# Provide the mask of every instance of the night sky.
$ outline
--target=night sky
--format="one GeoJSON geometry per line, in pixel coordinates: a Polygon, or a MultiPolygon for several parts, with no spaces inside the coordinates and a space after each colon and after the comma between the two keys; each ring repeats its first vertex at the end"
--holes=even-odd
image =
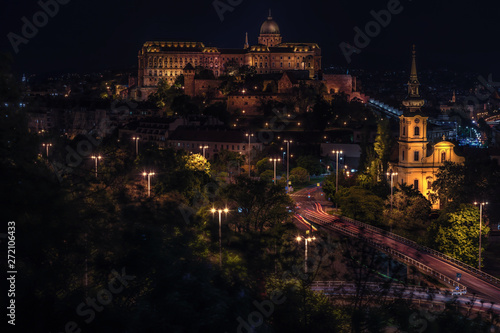
{"type": "Polygon", "coordinates": [[[177,1],[125,0],[116,1],[70,0],[66,5],[60,5],[59,12],[47,22],[28,43],[19,45],[19,52],[15,55],[7,36],[11,32],[21,35],[22,19],[24,15],[32,22],[34,14],[42,9],[35,0],[23,1],[7,0],[0,14],[1,39],[0,48],[13,54],[17,73],[87,72],[109,69],[128,69],[137,65],[137,53],[143,43],[149,40],[175,40],[200,41],[208,45],[223,47],[243,47],[245,32],[249,32],[250,44],[256,44],[260,26],[267,16],[268,8],[272,8],[274,18],[280,26],[283,41],[294,42],[317,42],[322,49],[324,67],[332,65],[356,68],[401,70],[409,67],[411,44],[416,43],[419,60],[419,70],[443,68],[460,71],[469,70],[485,75],[492,72],[494,77],[500,75],[500,26],[499,22],[500,3],[496,1],[459,2],[448,0],[420,1],[401,0],[402,12],[393,16],[389,25],[381,30],[360,53],[353,55],[351,65],[347,63],[339,47],[340,42],[353,43],[355,25],[364,30],[365,24],[374,19],[369,12],[387,9],[387,0],[364,1],[350,0],[325,1],[321,0],[302,1],[296,0],[267,1],[255,0],[228,0],[234,3],[242,2],[231,12],[225,12],[222,23],[213,6],[213,0],[195,1],[191,0],[177,1]]]}

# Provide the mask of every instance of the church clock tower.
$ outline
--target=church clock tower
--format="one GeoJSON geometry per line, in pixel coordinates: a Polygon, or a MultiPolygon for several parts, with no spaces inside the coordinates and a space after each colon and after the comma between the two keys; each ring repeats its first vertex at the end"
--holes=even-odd
{"type": "MultiPolygon", "coordinates": [[[[406,168],[415,166],[421,163],[421,160],[426,156],[427,144],[427,123],[428,117],[421,115],[420,108],[426,103],[420,98],[419,88],[420,84],[418,78],[416,64],[416,58],[415,45],[413,45],[412,56],[412,61],[410,77],[408,84],[408,96],[402,103],[407,109],[400,118],[399,154],[399,165],[406,168]]],[[[417,189],[420,184],[414,184],[417,189]]]]}
{"type": "MultiPolygon", "coordinates": [[[[415,46],[413,46],[410,79],[408,83],[408,95],[402,104],[407,108],[400,117],[400,131],[398,143],[399,154],[398,163],[390,163],[390,169],[397,174],[396,178],[398,183],[403,184],[411,185],[418,190],[428,199],[433,192],[432,185],[439,167],[443,165],[445,161],[449,161],[457,163],[462,163],[466,160],[454,152],[454,144],[445,140],[433,145],[428,152],[427,126],[428,122],[428,117],[421,112],[421,108],[426,102],[421,98],[419,90],[420,85],[417,74],[415,50],[415,46]]],[[[438,209],[440,205],[439,201],[433,203],[433,208],[438,209]]]]}
{"type": "Polygon", "coordinates": [[[412,56],[412,61],[410,78],[408,82],[408,94],[407,98],[403,101],[403,105],[411,112],[419,111],[421,107],[425,104],[424,100],[420,98],[420,94],[419,89],[420,83],[418,79],[416,65],[416,56],[415,45],[413,45],[412,56]]]}

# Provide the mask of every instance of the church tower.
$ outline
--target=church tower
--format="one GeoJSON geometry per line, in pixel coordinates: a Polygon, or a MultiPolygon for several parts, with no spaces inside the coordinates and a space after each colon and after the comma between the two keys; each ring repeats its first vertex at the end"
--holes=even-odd
{"type": "Polygon", "coordinates": [[[260,34],[258,38],[258,43],[269,47],[273,47],[282,43],[282,38],[280,34],[279,26],[273,19],[271,14],[271,10],[269,10],[269,15],[267,20],[262,25],[260,30],[260,34]]]}
{"type": "MultiPolygon", "coordinates": [[[[420,110],[426,102],[420,97],[419,88],[420,84],[418,79],[417,72],[415,52],[415,46],[413,46],[410,79],[408,83],[408,95],[402,104],[407,108],[400,117],[400,132],[398,142],[399,150],[398,163],[391,163],[390,168],[392,171],[397,173],[397,182],[401,184],[413,185],[414,188],[419,190],[428,200],[432,192],[432,185],[439,167],[446,161],[458,163],[462,163],[466,160],[455,153],[453,143],[444,140],[432,146],[428,149],[427,129],[428,119],[420,110]]],[[[436,209],[440,208],[440,202],[433,202],[433,208],[436,209]]]]}
{"type": "Polygon", "coordinates": [[[408,82],[408,94],[406,98],[403,102],[403,105],[411,112],[419,111],[422,106],[424,105],[425,101],[421,99],[419,89],[420,83],[418,79],[417,73],[416,60],[416,56],[415,45],[413,45],[412,56],[412,62],[411,69],[410,78],[408,82]]]}
{"type": "MultiPolygon", "coordinates": [[[[407,108],[400,118],[399,153],[399,164],[401,167],[408,168],[416,166],[420,164],[422,159],[426,156],[427,150],[427,123],[428,117],[423,116],[419,111],[425,102],[420,96],[419,89],[420,84],[417,75],[416,58],[415,45],[413,45],[412,56],[412,61],[410,77],[408,84],[408,95],[402,104],[407,108]]],[[[417,181],[414,186],[417,190],[419,186],[417,181]]]]}

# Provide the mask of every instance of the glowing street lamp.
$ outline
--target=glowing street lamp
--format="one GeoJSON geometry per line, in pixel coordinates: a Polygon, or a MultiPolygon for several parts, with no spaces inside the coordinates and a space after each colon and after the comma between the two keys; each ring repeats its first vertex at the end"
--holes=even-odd
{"type": "Polygon", "coordinates": [[[278,158],[273,158],[275,159],[270,159],[271,162],[274,162],[274,175],[273,182],[275,186],[276,184],[276,162],[278,162],[282,160],[278,158]]]}
{"type": "Polygon", "coordinates": [[[481,270],[481,258],[482,236],[482,216],[483,206],[488,204],[488,202],[484,202],[478,203],[479,202],[474,202],[474,205],[479,205],[480,207],[480,218],[479,237],[479,256],[478,269],[481,270]]]}
{"type": "Polygon", "coordinates": [[[46,155],[48,159],[49,151],[49,147],[53,146],[52,145],[51,143],[43,143],[42,146],[46,148],[46,155]]]}
{"type": "Polygon", "coordinates": [[[289,187],[289,156],[290,158],[289,151],[289,147],[290,143],[294,143],[293,142],[292,140],[284,140],[284,141],[287,145],[287,150],[286,154],[287,158],[287,174],[286,187],[288,193],[289,187]]]}
{"type": "Polygon", "coordinates": [[[246,133],[245,136],[247,136],[249,141],[248,154],[248,173],[249,177],[251,176],[250,172],[251,166],[251,137],[255,135],[254,134],[246,133]]]}
{"type": "Polygon", "coordinates": [[[299,236],[295,239],[299,242],[303,240],[305,241],[305,256],[304,269],[306,274],[308,270],[307,266],[308,256],[308,242],[311,242],[317,239],[313,236],[314,237],[303,237],[299,236]]]}
{"type": "Polygon", "coordinates": [[[102,156],[98,155],[92,155],[91,158],[95,160],[95,176],[97,179],[98,175],[98,160],[101,160],[102,158],[102,156]]]}
{"type": "Polygon", "coordinates": [[[151,176],[154,176],[155,174],[155,173],[150,171],[149,173],[145,172],[144,171],[142,175],[145,177],[147,176],[148,182],[148,197],[150,197],[150,184],[151,176]]]}
{"type": "Polygon", "coordinates": [[[138,154],[138,140],[141,138],[137,137],[135,137],[135,136],[131,138],[134,140],[135,140],[136,146],[136,157],[138,154]]]}
{"type": "Polygon", "coordinates": [[[336,154],[336,193],[338,193],[338,180],[339,158],[339,154],[341,154],[344,152],[341,150],[333,150],[332,153],[335,154],[336,154]]]}
{"type": "Polygon", "coordinates": [[[199,146],[199,148],[203,150],[203,158],[205,158],[205,149],[207,149],[210,147],[207,145],[203,145],[205,146],[199,146]]]}
{"type": "Polygon", "coordinates": [[[216,212],[220,213],[219,214],[219,263],[221,268],[222,266],[222,247],[221,228],[221,214],[222,212],[226,213],[226,217],[227,219],[227,214],[229,211],[227,208],[223,209],[218,209],[212,208],[211,211],[213,215],[216,212]]]}

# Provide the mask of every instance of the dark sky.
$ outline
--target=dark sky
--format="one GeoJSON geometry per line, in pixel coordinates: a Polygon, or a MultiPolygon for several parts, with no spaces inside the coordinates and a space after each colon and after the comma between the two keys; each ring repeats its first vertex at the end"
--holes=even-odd
{"type": "MultiPolygon", "coordinates": [[[[260,26],[267,16],[268,8],[272,8],[274,18],[279,24],[284,41],[297,42],[317,42],[323,50],[323,65],[348,65],[339,47],[340,42],[353,43],[356,25],[363,30],[366,24],[373,19],[369,12],[387,9],[388,0],[359,1],[355,0],[277,0],[273,1],[255,0],[219,0],[224,3],[239,3],[232,12],[224,12],[224,21],[220,20],[213,6],[213,0],[154,1],[150,0],[59,0],[68,4],[60,5],[58,13],[48,21],[28,43],[19,45],[19,52],[15,55],[7,36],[10,31],[22,36],[22,17],[27,17],[30,22],[41,7],[35,0],[5,0],[0,15],[0,50],[12,52],[17,73],[44,73],[68,71],[84,72],[111,69],[129,68],[136,65],[137,53],[143,42],[150,40],[177,40],[200,41],[208,45],[224,47],[243,47],[245,31],[249,33],[250,43],[256,44],[260,26]]],[[[382,29],[360,53],[352,56],[351,68],[408,69],[411,44],[416,43],[419,59],[419,69],[447,67],[453,70],[472,70],[485,75],[489,73],[500,74],[500,1],[474,1],[460,2],[448,0],[401,0],[402,12],[392,16],[390,24],[382,29]]]]}

